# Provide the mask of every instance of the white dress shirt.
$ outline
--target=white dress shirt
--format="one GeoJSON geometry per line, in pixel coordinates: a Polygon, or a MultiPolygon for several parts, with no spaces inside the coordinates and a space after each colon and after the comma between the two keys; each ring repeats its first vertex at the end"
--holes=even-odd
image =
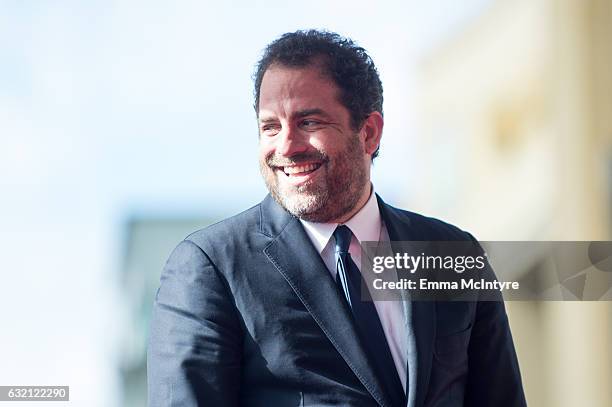
{"type": "MultiPolygon", "coordinates": [[[[402,304],[398,301],[374,301],[375,306],[396,368],[404,389],[406,391],[407,359],[407,335],[402,304]]],[[[386,227],[382,219],[375,194],[372,187],[370,198],[361,210],[350,219],[344,223],[351,230],[353,234],[349,249],[352,258],[357,266],[361,271],[361,249],[360,242],[367,241],[381,241],[386,242],[390,241],[386,227]]],[[[320,254],[332,277],[336,282],[336,266],[334,250],[335,242],[332,236],[338,224],[332,223],[316,223],[299,219],[314,246],[320,254]]]]}

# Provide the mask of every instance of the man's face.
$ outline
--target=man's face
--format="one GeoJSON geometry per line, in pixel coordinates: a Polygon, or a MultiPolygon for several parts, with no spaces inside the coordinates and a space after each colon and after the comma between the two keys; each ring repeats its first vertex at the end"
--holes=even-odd
{"type": "Polygon", "coordinates": [[[363,132],[356,132],[350,125],[350,113],[338,100],[338,89],[332,81],[323,76],[319,67],[291,68],[273,65],[265,72],[260,89],[259,114],[259,160],[261,172],[268,189],[277,202],[296,217],[315,222],[337,222],[354,209],[370,192],[369,176],[370,156],[366,151],[363,132]]]}

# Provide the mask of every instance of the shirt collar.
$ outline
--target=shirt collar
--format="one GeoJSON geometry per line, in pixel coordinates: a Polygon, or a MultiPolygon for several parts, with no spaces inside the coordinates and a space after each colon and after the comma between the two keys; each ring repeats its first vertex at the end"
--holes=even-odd
{"type": "MultiPolygon", "coordinates": [[[[380,237],[381,227],[381,216],[373,186],[369,198],[365,205],[350,219],[345,223],[351,230],[354,235],[360,243],[364,241],[378,241],[380,237]]],[[[311,222],[299,219],[310,239],[319,253],[321,253],[328,243],[333,233],[338,225],[337,223],[321,223],[311,222]]]]}

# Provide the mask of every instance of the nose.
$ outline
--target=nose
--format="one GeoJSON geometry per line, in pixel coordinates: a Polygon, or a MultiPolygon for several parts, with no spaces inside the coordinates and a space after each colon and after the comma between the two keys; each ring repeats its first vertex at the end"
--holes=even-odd
{"type": "Polygon", "coordinates": [[[277,137],[275,149],[277,154],[286,157],[290,157],[300,153],[306,152],[308,149],[307,139],[297,127],[293,125],[287,125],[282,128],[277,137]]]}

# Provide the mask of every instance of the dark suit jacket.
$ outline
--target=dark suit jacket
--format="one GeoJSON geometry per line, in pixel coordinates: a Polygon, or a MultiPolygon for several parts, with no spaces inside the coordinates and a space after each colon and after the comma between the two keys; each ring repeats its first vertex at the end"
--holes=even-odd
{"type": "MultiPolygon", "coordinates": [[[[163,271],[154,307],[148,354],[148,393],[150,406],[260,406],[271,407],[294,406],[391,406],[388,395],[368,364],[351,318],[326,267],[299,222],[268,196],[262,203],[236,216],[194,233],[181,242],[171,255],[163,271]]],[[[519,369],[503,302],[457,302],[409,301],[406,314],[408,357],[408,405],[412,407],[433,406],[475,406],[492,407],[525,405],[519,369]]],[[[391,207],[378,198],[379,206],[391,240],[470,240],[471,235],[443,222],[391,207]]]]}

